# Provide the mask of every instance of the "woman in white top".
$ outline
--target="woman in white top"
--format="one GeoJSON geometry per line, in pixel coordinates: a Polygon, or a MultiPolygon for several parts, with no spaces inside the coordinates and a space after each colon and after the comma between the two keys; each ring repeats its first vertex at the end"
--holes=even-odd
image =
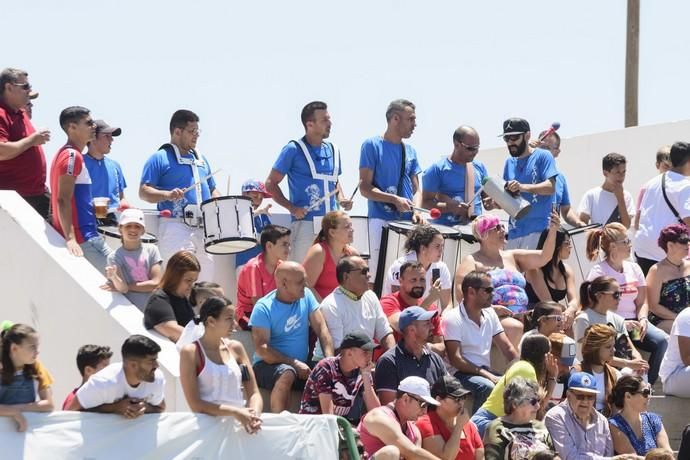
{"type": "MultiPolygon", "coordinates": [[[[180,378],[186,400],[192,411],[218,416],[233,416],[242,424],[248,433],[256,433],[261,427],[260,416],[263,404],[248,355],[241,343],[227,338],[235,325],[234,309],[229,300],[219,297],[209,297],[200,308],[199,323],[203,324],[203,334],[198,339],[181,347],[180,358],[180,378]]],[[[179,341],[184,341],[186,332],[179,341]]],[[[186,330],[193,326],[191,321],[186,330]]]]}

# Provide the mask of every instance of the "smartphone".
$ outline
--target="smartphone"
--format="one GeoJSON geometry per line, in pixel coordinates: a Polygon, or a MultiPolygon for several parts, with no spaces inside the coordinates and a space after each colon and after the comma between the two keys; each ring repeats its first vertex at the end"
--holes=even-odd
{"type": "Polygon", "coordinates": [[[440,269],[438,268],[433,268],[432,271],[432,286],[440,277],[440,269]]]}

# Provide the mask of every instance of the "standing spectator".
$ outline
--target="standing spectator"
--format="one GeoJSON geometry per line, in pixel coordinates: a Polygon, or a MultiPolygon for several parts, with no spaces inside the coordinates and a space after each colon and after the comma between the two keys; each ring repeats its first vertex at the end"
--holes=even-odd
{"type": "Polygon", "coordinates": [[[620,411],[609,419],[609,426],[613,440],[614,450],[621,454],[636,454],[641,456],[645,455],[654,448],[662,448],[671,451],[668,435],[658,414],[647,411],[649,401],[652,391],[651,387],[638,376],[623,376],[616,383],[609,397],[610,403],[620,411]]]}
{"type": "Polygon", "coordinates": [[[325,357],[334,356],[333,344],[320,308],[310,290],[305,291],[306,281],[306,274],[302,266],[294,262],[283,262],[278,267],[275,275],[277,289],[259,300],[252,311],[249,323],[256,352],[253,361],[254,369],[259,387],[271,390],[270,398],[271,412],[281,413],[287,407],[289,392],[294,384],[301,385],[308,377],[311,370],[308,363],[309,349],[309,326],[313,329],[318,337],[325,357]]]}
{"type": "Polygon", "coordinates": [[[452,136],[453,144],[453,151],[449,156],[438,161],[425,170],[423,176],[423,208],[438,208],[442,214],[434,223],[450,226],[469,223],[470,219],[482,213],[482,201],[480,195],[475,196],[488,174],[485,165],[476,159],[480,146],[479,136],[474,128],[463,125],[456,129],[452,136]]]}
{"type": "Polygon", "coordinates": [[[516,196],[520,195],[531,204],[531,209],[525,216],[518,220],[510,217],[508,239],[508,249],[535,249],[541,232],[549,227],[549,223],[555,189],[556,178],[558,174],[553,156],[546,150],[539,148],[534,148],[529,145],[530,134],[530,127],[528,122],[521,118],[511,118],[503,122],[503,139],[507,146],[511,158],[506,159],[504,167],[503,178],[506,182],[506,191],[516,196]]]}
{"type": "MultiPolygon", "coordinates": [[[[249,358],[241,343],[227,338],[234,328],[234,308],[229,301],[220,297],[210,297],[201,306],[198,324],[203,324],[203,334],[180,347],[180,378],[186,401],[192,411],[215,416],[232,416],[242,425],[248,433],[256,433],[261,427],[260,417],[263,406],[249,358]]],[[[183,337],[179,342],[188,342],[183,337]]]]}
{"type": "Polygon", "coordinates": [[[244,330],[249,330],[248,322],[256,302],[276,288],[275,273],[278,266],[281,262],[287,260],[290,249],[290,229],[282,226],[270,224],[263,229],[260,239],[262,253],[249,260],[242,268],[237,278],[237,308],[236,315],[239,326],[244,330]]]}
{"type": "MultiPolygon", "coordinates": [[[[672,165],[670,159],[670,153],[671,145],[665,145],[660,147],[656,154],[656,161],[655,165],[659,174],[663,174],[671,169],[672,165]]],[[[636,231],[639,227],[640,213],[641,203],[650,181],[647,181],[641,188],[638,194],[636,204],[636,212],[633,227],[636,231]]]]}
{"type": "Polygon", "coordinates": [[[200,226],[201,213],[200,206],[203,201],[220,196],[207,158],[196,151],[196,145],[201,131],[199,127],[199,118],[194,112],[187,110],[178,110],[172,115],[169,127],[170,133],[170,142],[165,144],[147,160],[144,166],[140,183],[139,196],[144,201],[157,204],[157,209],[170,211],[171,217],[160,217],[158,231],[159,248],[165,264],[174,253],[182,250],[191,252],[195,255],[203,269],[203,281],[213,281],[214,276],[213,257],[204,250],[204,230],[200,226]]]}
{"type": "Polygon", "coordinates": [[[104,219],[99,219],[99,225],[117,225],[116,210],[129,208],[129,204],[125,198],[124,191],[127,185],[120,164],[109,156],[114,138],[120,135],[122,131],[120,127],[112,127],[103,120],[95,120],[95,138],[88,143],[88,149],[83,159],[91,178],[91,191],[93,197],[109,197],[108,216],[104,219]]]}
{"type": "Polygon", "coordinates": [[[340,206],[346,210],[350,210],[353,202],[346,198],[340,186],[339,180],[342,170],[339,149],[332,143],[324,141],[329,138],[332,122],[325,103],[320,101],[309,102],[302,110],[301,119],[306,134],[298,140],[291,140],[281,151],[266,181],[266,188],[276,203],[288,210],[292,217],[291,238],[291,260],[299,262],[303,260],[317,233],[313,219],[336,209],[340,206]],[[288,177],[289,199],[285,197],[279,185],[286,176],[288,177]],[[337,196],[328,196],[334,191],[337,196]]]}
{"type": "Polygon", "coordinates": [[[74,256],[83,256],[100,271],[104,270],[107,257],[112,251],[107,245],[104,238],[98,233],[91,191],[91,180],[81,152],[89,141],[93,139],[95,131],[95,124],[91,118],[89,110],[83,107],[73,106],[63,110],[60,115],[60,125],[67,135],[67,144],[60,148],[51,165],[50,180],[52,194],[51,199],[53,226],[65,238],[67,250],[74,256]]]}
{"type": "MultiPolygon", "coordinates": [[[[273,198],[266,190],[264,183],[255,179],[249,179],[242,184],[241,190],[242,196],[246,197],[250,199],[253,212],[254,227],[256,235],[260,235],[264,228],[271,223],[269,216],[269,212],[271,205],[270,203],[262,207],[261,206],[264,198],[273,198]]],[[[241,267],[251,259],[257,256],[261,253],[261,246],[258,244],[253,248],[242,252],[235,255],[235,267],[238,274],[241,267]]]]}
{"type": "Polygon", "coordinates": [[[356,426],[364,414],[381,405],[373,387],[372,371],[374,366],[372,362],[372,350],[377,346],[366,333],[359,331],[346,334],[341,343],[339,353],[335,356],[321,359],[311,372],[305,386],[300,406],[299,413],[304,414],[332,414],[344,417],[356,426]]]}
{"type": "Polygon", "coordinates": [[[30,102],[32,91],[26,71],[14,68],[4,68],[0,74],[0,188],[6,190],[14,190],[20,195],[45,219],[49,219],[50,207],[50,197],[46,184],[46,158],[41,146],[50,140],[50,131],[46,129],[36,131],[25,108],[30,102]]]}
{"type": "Polygon", "coordinates": [[[91,376],[109,365],[113,353],[109,346],[89,345],[85,345],[79,348],[76,359],[77,366],[82,378],[81,384],[66,396],[62,406],[62,410],[68,410],[79,388],[85,384],[91,376]]]}
{"type": "Polygon", "coordinates": [[[662,229],[659,236],[658,243],[666,255],[664,259],[653,265],[649,270],[647,277],[648,302],[650,311],[649,318],[651,323],[666,332],[670,332],[674,320],[680,312],[690,304],[690,262],[688,258],[690,239],[690,232],[687,226],[679,224],[672,224],[662,229]]]}
{"type": "Polygon", "coordinates": [[[189,299],[194,285],[198,278],[201,268],[199,262],[191,252],[185,251],[179,251],[172,256],[168,262],[162,279],[158,288],[152,292],[144,309],[144,326],[148,329],[154,329],[159,333],[176,343],[185,327],[194,317],[194,311],[189,299]]]}
{"type": "Polygon", "coordinates": [[[22,412],[51,412],[54,406],[51,387],[52,379],[45,369],[39,366],[37,359],[39,351],[39,335],[32,327],[22,324],[14,324],[0,332],[0,361],[2,366],[0,370],[0,416],[9,416],[15,421],[18,431],[26,431],[27,423],[22,412]]]}
{"type": "Polygon", "coordinates": [[[671,224],[680,223],[690,227],[690,161],[690,144],[686,142],[677,142],[672,145],[670,155],[671,169],[653,179],[646,184],[647,188],[640,206],[640,218],[639,227],[635,235],[635,256],[645,275],[653,264],[663,259],[665,255],[662,249],[658,245],[658,239],[661,229],[671,224]]]}
{"type": "Polygon", "coordinates": [[[157,246],[153,244],[142,244],[141,238],[145,233],[144,213],[138,209],[130,208],[124,210],[120,216],[119,230],[121,235],[121,246],[108,256],[106,270],[106,277],[109,281],[107,287],[122,293],[135,305],[143,311],[150,295],[160,283],[162,276],[162,260],[157,246]]]}
{"type": "Polygon", "coordinates": [[[369,262],[372,279],[376,279],[382,231],[383,226],[390,220],[411,220],[416,223],[424,221],[418,211],[412,209],[421,206],[422,194],[418,176],[422,171],[418,162],[416,150],[410,144],[405,144],[403,140],[411,137],[416,125],[415,104],[405,99],[398,99],[391,102],[386,111],[387,128],[383,136],[375,136],[364,141],[362,145],[359,164],[360,190],[362,196],[368,200],[368,214],[370,257],[369,262]]]}
{"type": "MultiPolygon", "coordinates": [[[[356,256],[341,258],[337,265],[336,274],[339,286],[321,302],[321,310],[327,325],[334,349],[339,349],[346,333],[361,332],[374,339],[386,350],[393,348],[395,344],[392,330],[383,311],[380,303],[374,292],[368,289],[368,273],[369,269],[366,261],[356,256]]],[[[314,359],[319,361],[323,356],[323,351],[318,343],[314,352],[314,359]]]]}
{"type": "Polygon", "coordinates": [[[498,347],[509,363],[518,357],[516,350],[507,337],[494,310],[490,308],[494,289],[489,275],[483,272],[472,271],[465,276],[462,282],[463,300],[457,308],[447,310],[443,315],[442,323],[448,359],[451,366],[451,371],[464,387],[472,391],[474,399],[473,414],[479,409],[493,389],[499,378],[499,373],[491,369],[490,355],[492,343],[498,347]]]}
{"type": "Polygon", "coordinates": [[[460,381],[449,375],[445,375],[436,381],[431,389],[431,395],[439,402],[438,406],[429,406],[427,413],[418,419],[416,423],[422,438],[422,447],[433,454],[445,459],[466,460],[484,460],[484,447],[476,426],[470,421],[468,412],[465,408],[466,396],[471,392],[461,386],[460,381]]]}
{"type": "Polygon", "coordinates": [[[654,384],[658,376],[659,367],[668,345],[668,337],[666,333],[649,322],[648,313],[646,281],[641,269],[637,263],[631,261],[631,242],[627,235],[626,229],[621,223],[610,223],[601,228],[591,231],[587,238],[587,256],[589,260],[597,259],[599,252],[603,250],[605,256],[603,261],[596,263],[591,267],[587,279],[592,280],[600,276],[606,276],[611,277],[617,281],[621,293],[616,313],[625,319],[625,326],[631,337],[634,346],[650,353],[649,362],[649,383],[654,384]]]}
{"type": "Polygon", "coordinates": [[[594,376],[598,393],[595,404],[595,408],[606,416],[612,416],[613,410],[609,398],[614,385],[620,376],[620,372],[610,365],[614,357],[616,333],[610,326],[602,324],[593,324],[585,330],[585,334],[582,340],[582,361],[574,367],[578,371],[584,371],[594,376]]]}
{"type": "Polygon", "coordinates": [[[399,315],[399,326],[402,337],[395,347],[387,351],[378,359],[374,376],[377,393],[382,404],[387,404],[394,400],[396,390],[403,379],[412,376],[420,377],[429,382],[435,382],[448,372],[440,356],[429,348],[427,342],[432,330],[432,318],[437,315],[437,311],[427,311],[419,307],[412,306],[406,309],[399,315]]]}
{"type": "Polygon", "coordinates": [[[626,157],[617,153],[609,153],[602,158],[602,165],[604,180],[602,186],[588,190],[583,196],[578,209],[580,219],[584,224],[595,223],[604,225],[612,223],[621,223],[627,230],[631,225],[632,219],[635,214],[635,209],[632,195],[623,186],[626,174],[626,157]]]}
{"type": "Polygon", "coordinates": [[[669,343],[669,347],[661,365],[660,374],[662,381],[664,393],[668,395],[673,395],[686,398],[690,398],[690,308],[685,308],[676,318],[671,329],[669,343]]]}
{"type": "Polygon", "coordinates": [[[146,413],[159,413],[165,410],[164,392],[165,388],[165,379],[162,372],[158,368],[158,354],[162,349],[150,338],[140,335],[132,335],[125,340],[121,349],[123,363],[113,363],[96,373],[82,386],[78,390],[67,410],[85,411],[103,413],[116,413],[128,419],[134,419],[146,413]]]}

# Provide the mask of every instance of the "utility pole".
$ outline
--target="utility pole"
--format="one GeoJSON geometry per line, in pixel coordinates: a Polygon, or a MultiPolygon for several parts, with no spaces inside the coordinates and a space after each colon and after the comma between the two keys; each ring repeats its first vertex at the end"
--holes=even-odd
{"type": "Polygon", "coordinates": [[[638,126],[638,92],[639,70],[639,48],[640,0],[627,0],[626,62],[625,65],[625,127],[638,126]]]}

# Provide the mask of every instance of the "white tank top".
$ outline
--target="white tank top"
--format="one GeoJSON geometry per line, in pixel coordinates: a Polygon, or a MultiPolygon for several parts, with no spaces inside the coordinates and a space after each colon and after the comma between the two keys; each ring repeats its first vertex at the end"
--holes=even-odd
{"type": "Polygon", "coordinates": [[[204,366],[198,377],[198,383],[200,399],[218,404],[226,404],[237,407],[244,407],[245,403],[243,395],[241,370],[230,350],[229,350],[229,362],[221,364],[215,363],[208,358],[201,343],[197,342],[196,346],[201,349],[204,356],[204,366]]]}

